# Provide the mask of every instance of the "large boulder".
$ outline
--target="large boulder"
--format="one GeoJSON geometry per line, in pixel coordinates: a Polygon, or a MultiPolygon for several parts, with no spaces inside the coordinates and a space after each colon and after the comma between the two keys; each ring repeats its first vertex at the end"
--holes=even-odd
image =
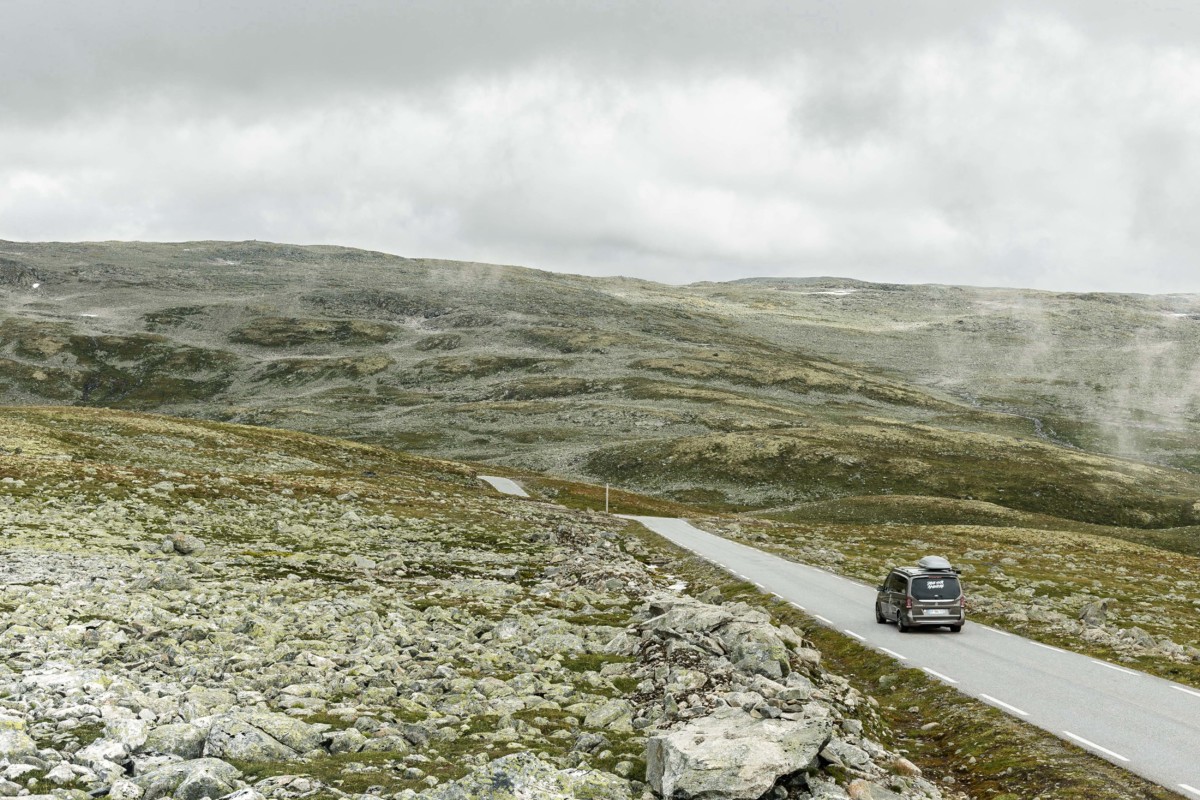
{"type": "Polygon", "coordinates": [[[1088,603],[1080,611],[1078,618],[1087,627],[1102,627],[1105,625],[1107,612],[1113,600],[1107,598],[1101,600],[1088,603]]]}
{"type": "Polygon", "coordinates": [[[156,727],[151,730],[141,748],[142,751],[177,755],[186,760],[198,758],[202,755],[208,732],[207,728],[187,723],[175,723],[156,727]]]}
{"type": "Polygon", "coordinates": [[[739,708],[726,707],[671,731],[654,736],[647,743],[647,779],[654,792],[668,800],[698,798],[706,800],[756,800],[772,788],[781,777],[809,768],[830,739],[833,726],[832,720],[825,716],[804,717],[798,720],[756,718],[739,708]]]}
{"type": "Polygon", "coordinates": [[[162,551],[166,553],[177,553],[181,555],[188,555],[202,553],[206,548],[205,543],[196,536],[184,533],[174,533],[164,538],[161,545],[162,551]]]}
{"type": "Polygon", "coordinates": [[[205,743],[204,754],[210,757],[243,761],[284,761],[296,759],[299,753],[238,716],[228,715],[215,720],[209,732],[205,743]]]}
{"type": "Polygon", "coordinates": [[[302,754],[320,747],[325,736],[324,732],[331,726],[323,724],[315,725],[307,723],[285,714],[272,712],[251,712],[238,715],[246,722],[264,732],[287,747],[302,754]]]}
{"type": "Polygon", "coordinates": [[[26,723],[22,718],[10,716],[0,716],[0,757],[14,760],[37,754],[37,746],[33,739],[26,733],[26,723]]]}
{"type": "Polygon", "coordinates": [[[518,752],[495,760],[457,781],[422,792],[419,796],[426,800],[527,800],[531,798],[555,798],[559,800],[630,800],[632,795],[628,781],[604,772],[580,769],[560,769],[541,760],[531,752],[518,752]]]}
{"type": "Polygon", "coordinates": [[[241,773],[236,767],[216,758],[203,758],[164,765],[135,778],[131,781],[144,791],[142,800],[157,800],[162,797],[187,795],[187,800],[220,797],[233,791],[241,773]]]}

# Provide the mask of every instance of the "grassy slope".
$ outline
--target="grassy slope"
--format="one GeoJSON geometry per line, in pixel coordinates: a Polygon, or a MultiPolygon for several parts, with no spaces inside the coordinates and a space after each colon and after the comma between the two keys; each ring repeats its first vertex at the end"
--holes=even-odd
{"type": "MultiPolygon", "coordinates": [[[[206,538],[237,551],[239,561],[259,560],[265,581],[285,572],[300,572],[341,592],[347,578],[330,570],[318,540],[300,540],[261,523],[274,517],[272,503],[282,495],[329,508],[333,497],[350,491],[378,511],[437,527],[448,558],[465,545],[477,555],[495,551],[498,566],[528,545],[520,544],[522,529],[475,479],[472,466],[401,454],[380,448],[291,432],[96,409],[27,408],[0,410],[0,445],[6,452],[0,475],[25,482],[0,484],[8,495],[70,505],[90,497],[92,507],[129,498],[137,508],[162,510],[146,517],[168,526],[178,510],[234,499],[247,501],[246,529],[208,530],[206,538]],[[177,488],[165,494],[152,488],[167,477],[177,488]]],[[[909,669],[897,673],[892,662],[814,625],[810,620],[631,524],[624,533],[639,540],[667,582],[681,576],[697,587],[719,586],[727,597],[762,605],[781,621],[795,626],[822,646],[826,663],[880,701],[884,724],[870,734],[904,751],[936,780],[953,775],[957,787],[977,797],[1164,798],[1170,795],[1061,742],[963,697],[909,669]],[[940,719],[940,727],[923,732],[913,720],[940,719]]],[[[357,792],[378,783],[396,790],[406,785],[372,753],[338,756],[307,764],[304,771],[357,792]]],[[[575,507],[601,507],[604,487],[514,473],[538,495],[575,507]]],[[[855,554],[854,567],[868,572],[876,559],[891,557],[861,529],[846,529],[834,537],[855,554]]],[[[690,509],[667,501],[620,492],[613,494],[615,512],[687,515],[690,509]]],[[[753,532],[775,532],[768,545],[795,546],[799,529],[720,516],[714,523],[753,532]]],[[[1091,562],[1109,568],[1124,551],[1084,537],[1092,546],[1091,562]]],[[[447,752],[446,779],[461,773],[460,759],[471,752],[466,739],[447,752]]],[[[440,574],[478,568],[478,557],[471,566],[426,564],[416,583],[440,574]]],[[[296,770],[296,765],[242,765],[256,776],[296,770]]],[[[494,719],[480,719],[470,723],[494,727],[494,719]]],[[[311,720],[343,724],[335,717],[311,720]]],[[[906,531],[899,539],[909,541],[916,533],[906,531]]],[[[1119,562],[1136,570],[1137,560],[1119,562]]],[[[585,668],[563,661],[566,670],[585,668]]]]}
{"type": "Polygon", "coordinates": [[[3,244],[5,306],[0,312],[0,401],[118,407],[311,431],[470,460],[603,481],[725,510],[886,493],[981,499],[1016,509],[1103,524],[1176,529],[1170,537],[1187,547],[1187,527],[1200,521],[1200,485],[1191,475],[1077,453],[1054,443],[1070,439],[1093,449],[1126,452],[1153,431],[1152,455],[1190,465],[1198,434],[1188,376],[1200,348],[1191,299],[1081,296],[943,287],[906,287],[834,280],[762,281],[670,287],[623,279],[589,279],[508,267],[406,259],[343,248],[198,241],[185,244],[3,244]],[[1114,443],[1097,434],[1096,410],[1108,412],[1128,441],[1114,443]]]}

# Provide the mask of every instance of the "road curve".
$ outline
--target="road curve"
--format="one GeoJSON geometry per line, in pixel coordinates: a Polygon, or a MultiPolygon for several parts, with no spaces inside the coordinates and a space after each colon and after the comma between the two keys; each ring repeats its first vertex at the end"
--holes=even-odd
{"type": "Polygon", "coordinates": [[[501,477],[478,475],[479,479],[486,482],[499,492],[506,494],[522,497],[529,497],[526,491],[517,483],[510,479],[501,477]]]}
{"type": "Polygon", "coordinates": [[[875,588],[813,567],[788,560],[700,530],[678,518],[628,516],[658,534],[788,602],[825,624],[941,681],[1182,795],[1200,800],[1200,691],[1131,669],[1053,647],[969,621],[960,634],[938,629],[900,633],[895,626],[877,624],[874,617],[875,588]]]}

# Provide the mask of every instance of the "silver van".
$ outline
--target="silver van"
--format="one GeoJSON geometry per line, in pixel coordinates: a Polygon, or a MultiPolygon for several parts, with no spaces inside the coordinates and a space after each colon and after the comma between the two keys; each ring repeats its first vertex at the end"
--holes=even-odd
{"type": "Polygon", "coordinates": [[[958,573],[944,557],[928,556],[919,561],[917,567],[894,567],[889,573],[883,584],[879,586],[875,607],[876,621],[881,624],[896,622],[899,632],[905,632],[917,627],[947,627],[953,632],[960,632],[965,622],[966,604],[958,573]]]}

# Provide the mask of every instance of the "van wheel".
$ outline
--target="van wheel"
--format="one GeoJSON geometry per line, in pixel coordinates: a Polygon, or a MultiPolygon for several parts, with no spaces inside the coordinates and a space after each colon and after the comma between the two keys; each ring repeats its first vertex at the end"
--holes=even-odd
{"type": "Polygon", "coordinates": [[[876,622],[880,624],[886,624],[887,622],[886,618],[882,614],[879,604],[875,604],[875,614],[876,622]]]}
{"type": "Polygon", "coordinates": [[[949,626],[950,631],[954,633],[959,633],[962,629],[962,625],[962,624],[949,626]]]}
{"type": "Polygon", "coordinates": [[[903,612],[899,612],[897,619],[897,628],[900,633],[905,633],[909,632],[910,628],[905,622],[903,612]]]}

